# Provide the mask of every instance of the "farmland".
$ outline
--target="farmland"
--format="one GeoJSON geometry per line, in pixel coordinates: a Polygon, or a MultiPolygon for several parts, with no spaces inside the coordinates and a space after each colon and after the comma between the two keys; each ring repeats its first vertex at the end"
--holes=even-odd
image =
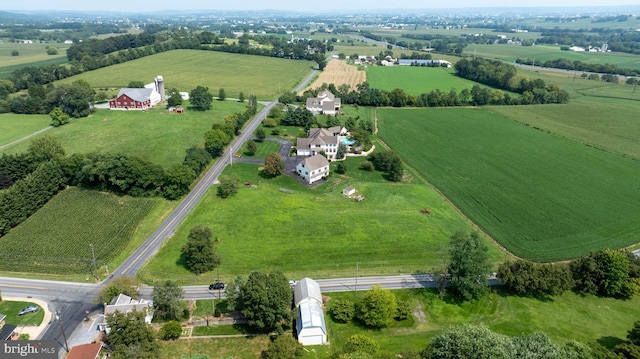
{"type": "Polygon", "coordinates": [[[128,245],[139,223],[151,210],[159,200],[112,195],[96,191],[71,188],[59,193],[43,207],[19,226],[13,229],[0,239],[0,245],[3,249],[0,255],[0,271],[63,274],[88,273],[92,258],[90,243],[94,245],[96,259],[99,266],[109,263],[128,245]]]}
{"type": "Polygon", "coordinates": [[[10,78],[11,72],[21,67],[28,66],[41,66],[62,64],[67,62],[66,53],[66,49],[71,45],[58,43],[34,43],[30,44],[12,43],[5,38],[0,41],[0,79],[10,78]],[[47,54],[47,47],[57,48],[59,54],[53,55],[47,54]],[[15,50],[19,52],[19,56],[12,56],[11,53],[15,50]]]}
{"type": "Polygon", "coordinates": [[[125,87],[133,80],[150,82],[158,75],[163,75],[166,89],[176,88],[180,91],[190,91],[199,85],[206,86],[215,97],[219,88],[224,88],[228,97],[237,97],[241,91],[247,96],[253,94],[259,99],[272,100],[284,92],[292,90],[311,70],[315,63],[307,61],[287,60],[269,57],[233,54],[213,51],[187,50],[174,50],[145,57],[104,68],[88,72],[59,81],[58,83],[67,83],[84,78],[93,88],[118,88],[125,87]]]}
{"type": "Polygon", "coordinates": [[[324,84],[333,84],[337,87],[343,84],[349,85],[351,89],[355,90],[357,85],[366,81],[366,72],[358,70],[356,66],[347,64],[344,60],[338,60],[334,59],[329,61],[326,67],[320,74],[317,80],[308,87],[314,89],[318,88],[324,84]]]}
{"type": "MultiPolygon", "coordinates": [[[[216,189],[212,188],[141,273],[143,280],[174,279],[183,284],[204,283],[211,279],[192,275],[180,261],[180,248],[185,242],[190,228],[201,224],[211,227],[214,237],[218,238],[217,250],[222,259],[220,275],[225,282],[239,274],[246,275],[254,270],[268,271],[276,269],[293,278],[307,276],[321,278],[353,276],[358,261],[360,275],[411,273],[427,271],[438,265],[451,235],[458,230],[470,232],[473,228],[434,191],[416,178],[410,183],[394,184],[383,179],[381,173],[358,170],[362,158],[347,159],[348,171],[346,175],[332,175],[330,181],[312,189],[304,187],[291,177],[284,175],[271,180],[262,178],[258,172],[258,166],[241,163],[226,168],[224,175],[236,174],[241,180],[257,184],[257,188],[240,188],[238,193],[226,200],[216,197],[216,189]],[[341,195],[342,188],[352,184],[367,200],[357,203],[341,195]],[[419,211],[423,208],[429,208],[433,214],[425,215],[419,211]],[[281,193],[278,188],[293,190],[293,194],[281,193]],[[310,225],[314,234],[310,235],[310,225]]],[[[491,245],[490,253],[493,263],[503,260],[507,255],[491,245]]]]}
{"type": "MultiPolygon", "coordinates": [[[[72,120],[69,124],[49,130],[44,134],[57,137],[63,145],[67,153],[114,152],[144,157],[167,168],[171,164],[181,162],[184,157],[186,149],[194,145],[201,145],[204,140],[204,134],[215,122],[222,121],[225,116],[231,113],[242,112],[247,107],[247,102],[230,101],[213,101],[212,109],[204,112],[186,110],[184,114],[169,113],[166,109],[160,107],[147,111],[121,111],[99,110],[89,117],[72,120]]],[[[27,149],[29,141],[24,141],[4,149],[5,153],[23,152],[27,149]]],[[[18,115],[2,115],[8,117],[7,124],[18,115]]],[[[11,138],[15,139],[24,136],[24,130],[11,138]]],[[[36,116],[34,122],[41,116],[36,116]]]]}
{"type": "Polygon", "coordinates": [[[378,113],[381,139],[397,151],[405,161],[439,189],[470,218],[515,255],[537,261],[553,261],[574,258],[605,247],[618,248],[634,244],[640,232],[637,226],[640,203],[635,201],[637,189],[634,181],[640,174],[640,168],[636,161],[584,146],[580,143],[534,129],[481,109],[444,109],[402,110],[380,109],[378,113]]]}
{"type": "Polygon", "coordinates": [[[367,69],[367,78],[372,88],[391,91],[396,88],[401,88],[408,94],[417,96],[438,89],[444,92],[454,89],[458,92],[465,88],[470,90],[476,83],[472,81],[455,76],[455,70],[451,68],[433,67],[397,66],[390,67],[378,66],[367,69]]]}
{"type": "Polygon", "coordinates": [[[528,46],[521,46],[501,44],[487,45],[475,44],[471,44],[464,49],[464,54],[497,59],[513,62],[516,58],[533,59],[544,62],[561,58],[567,59],[573,61],[580,61],[589,64],[614,64],[621,68],[634,69],[640,69],[640,57],[637,55],[622,53],[596,53],[565,51],[561,51],[559,46],[544,45],[528,46]]]}

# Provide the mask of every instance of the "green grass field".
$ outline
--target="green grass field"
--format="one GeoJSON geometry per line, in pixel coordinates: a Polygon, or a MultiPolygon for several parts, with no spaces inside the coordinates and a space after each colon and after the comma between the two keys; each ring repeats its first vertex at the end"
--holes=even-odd
{"type": "Polygon", "coordinates": [[[288,60],[268,57],[234,54],[211,51],[189,50],[174,50],[87,72],[55,83],[67,83],[84,78],[93,88],[117,88],[126,87],[132,79],[149,83],[158,75],[164,76],[166,90],[176,88],[180,91],[190,91],[199,85],[207,87],[215,97],[220,88],[224,88],[228,97],[236,99],[241,91],[247,96],[254,94],[259,99],[272,100],[287,91],[291,91],[312,69],[315,63],[307,61],[288,60]]]}
{"type": "MultiPolygon", "coordinates": [[[[0,146],[5,146],[11,142],[22,138],[42,129],[49,127],[52,118],[48,115],[19,115],[11,113],[7,113],[5,114],[0,114],[0,146]]],[[[4,151],[4,149],[0,149],[0,153],[4,151]]]]}
{"type": "MultiPolygon", "coordinates": [[[[179,163],[184,159],[186,149],[194,145],[202,145],[204,141],[204,133],[216,122],[222,121],[225,115],[244,111],[248,103],[230,101],[214,101],[211,110],[203,112],[187,110],[184,114],[169,113],[165,108],[155,108],[149,111],[121,111],[97,110],[91,117],[75,119],[68,124],[45,132],[41,136],[47,135],[58,137],[68,154],[96,152],[117,152],[144,157],[166,168],[174,163],[179,163]]],[[[29,140],[2,149],[5,152],[12,153],[27,151],[29,140]]],[[[15,117],[19,115],[7,115],[7,126],[17,118],[31,118],[31,116],[15,117]]],[[[22,130],[10,138],[13,139],[24,136],[23,124],[17,127],[22,130]]],[[[38,115],[33,122],[42,117],[38,115]]],[[[4,126],[1,120],[0,126],[4,126]]]]}
{"type": "Polygon", "coordinates": [[[560,46],[546,45],[526,46],[522,46],[502,44],[487,45],[477,44],[471,44],[464,48],[464,54],[497,59],[513,62],[516,58],[533,59],[544,62],[561,58],[573,61],[579,61],[589,64],[612,64],[616,65],[620,68],[640,70],[640,56],[631,54],[615,52],[607,53],[597,53],[564,51],[560,50],[560,46]]]}
{"type": "Polygon", "coordinates": [[[408,94],[417,96],[438,89],[445,93],[454,88],[458,92],[465,88],[469,90],[478,83],[455,76],[455,70],[452,68],[444,68],[438,67],[434,68],[426,67],[402,66],[387,67],[381,66],[372,67],[367,70],[367,80],[373,88],[391,91],[396,88],[401,88],[408,94]]]}
{"type": "Polygon", "coordinates": [[[620,248],[636,243],[640,232],[637,223],[640,218],[640,202],[636,201],[638,188],[635,179],[640,176],[640,167],[637,162],[534,129],[481,109],[437,109],[405,110],[379,109],[379,137],[397,151],[405,161],[439,189],[470,218],[515,255],[537,261],[553,261],[574,258],[602,248],[620,248]]]}
{"type": "Polygon", "coordinates": [[[22,301],[12,301],[4,300],[0,302],[0,313],[6,315],[5,323],[16,325],[40,325],[44,317],[44,312],[40,306],[32,302],[22,301]],[[28,306],[32,306],[33,305],[38,306],[40,310],[34,313],[30,313],[20,316],[18,315],[19,311],[28,306]]]}
{"type": "Polygon", "coordinates": [[[95,254],[98,266],[110,263],[128,245],[139,223],[147,215],[159,200],[112,195],[96,191],[71,188],[61,192],[19,226],[14,228],[0,239],[2,250],[0,254],[0,271],[42,273],[69,274],[87,273],[92,261],[92,254],[90,244],[94,245],[95,254]]]}
{"type": "MultiPolygon", "coordinates": [[[[620,300],[576,295],[570,291],[545,301],[530,298],[504,295],[497,293],[487,295],[477,301],[464,303],[459,305],[440,300],[434,290],[401,290],[393,291],[396,296],[412,304],[414,316],[406,321],[394,323],[388,327],[378,330],[370,330],[354,324],[341,324],[333,322],[329,315],[325,315],[332,347],[341,347],[350,336],[356,334],[363,334],[376,340],[381,347],[394,353],[410,350],[418,351],[424,349],[429,340],[451,326],[464,323],[483,324],[496,332],[511,336],[544,332],[556,343],[563,344],[571,340],[587,343],[600,340],[610,342],[626,340],[627,332],[638,318],[636,309],[640,301],[637,296],[631,300],[620,300]]],[[[345,298],[354,299],[354,292],[326,293],[333,298],[345,298]]],[[[317,356],[321,358],[329,356],[317,356]]]]}
{"type": "MultiPolygon", "coordinates": [[[[240,155],[242,157],[255,158],[265,158],[271,153],[278,152],[279,147],[280,147],[279,143],[270,141],[266,141],[262,142],[255,141],[257,148],[256,153],[252,156],[247,153],[246,142],[243,146],[240,151],[237,152],[237,155],[240,155]]],[[[268,133],[270,132],[265,132],[268,133]]]]}
{"type": "Polygon", "coordinates": [[[55,43],[43,43],[35,42],[31,44],[13,43],[9,42],[5,37],[0,43],[0,69],[9,66],[22,65],[35,63],[55,59],[64,59],[66,63],[66,51],[70,46],[69,44],[55,43]],[[46,47],[55,48],[59,52],[55,55],[48,55],[46,47]],[[19,52],[19,56],[12,56],[12,51],[16,50],[19,52]]]}
{"type": "Polygon", "coordinates": [[[201,339],[192,339],[161,341],[156,342],[160,348],[160,354],[158,359],[175,359],[177,353],[182,356],[187,356],[197,354],[207,354],[212,358],[254,359],[260,357],[260,353],[267,348],[270,341],[268,336],[257,336],[259,337],[239,338],[223,338],[201,339]]]}
{"type": "MultiPolygon", "coordinates": [[[[457,230],[471,231],[470,225],[433,190],[417,179],[409,183],[390,183],[383,179],[381,173],[358,170],[362,158],[347,159],[348,172],[345,176],[332,174],[331,180],[312,189],[308,189],[292,178],[284,175],[272,180],[261,178],[256,165],[239,163],[227,168],[223,174],[237,174],[241,182],[248,181],[257,184],[258,188],[241,187],[236,195],[224,200],[215,196],[216,188],[212,188],[141,273],[142,279],[149,282],[155,279],[172,279],[184,284],[209,283],[213,278],[211,273],[200,276],[192,275],[181,262],[180,251],[192,226],[203,225],[211,227],[214,237],[221,239],[215,246],[221,258],[220,277],[225,283],[240,274],[247,276],[252,270],[270,271],[277,268],[291,278],[311,277],[322,278],[353,276],[358,261],[360,275],[413,273],[430,270],[439,264],[452,234],[457,230]],[[341,195],[342,189],[351,184],[366,197],[365,201],[358,203],[341,195]],[[431,208],[431,215],[419,213],[422,208],[431,208]],[[278,188],[293,190],[293,194],[281,193],[278,188]]],[[[507,255],[492,245],[490,253],[493,263],[504,260],[507,255]]]]}

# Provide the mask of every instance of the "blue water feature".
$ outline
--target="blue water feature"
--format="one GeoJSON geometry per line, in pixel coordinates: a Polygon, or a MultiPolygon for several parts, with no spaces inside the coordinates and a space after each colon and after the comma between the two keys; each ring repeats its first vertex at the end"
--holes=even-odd
{"type": "Polygon", "coordinates": [[[340,137],[340,141],[346,145],[349,146],[351,146],[355,144],[355,141],[350,139],[347,137],[340,137]]]}

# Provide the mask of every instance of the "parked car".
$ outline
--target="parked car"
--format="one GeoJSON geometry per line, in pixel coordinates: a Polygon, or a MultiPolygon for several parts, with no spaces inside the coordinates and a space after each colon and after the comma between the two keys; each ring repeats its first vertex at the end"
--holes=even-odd
{"type": "Polygon", "coordinates": [[[225,287],[224,283],[218,282],[209,285],[209,290],[217,290],[224,289],[225,287]]]}
{"type": "Polygon", "coordinates": [[[18,315],[22,315],[30,313],[34,313],[38,311],[40,307],[36,306],[28,306],[23,309],[19,311],[18,315]]]}

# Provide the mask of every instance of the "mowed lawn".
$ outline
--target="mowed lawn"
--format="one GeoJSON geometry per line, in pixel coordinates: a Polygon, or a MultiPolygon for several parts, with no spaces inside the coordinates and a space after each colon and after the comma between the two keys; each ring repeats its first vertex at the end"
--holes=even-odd
{"type": "Polygon", "coordinates": [[[134,80],[150,83],[158,75],[163,75],[166,89],[176,88],[180,91],[188,92],[200,85],[208,87],[213,96],[217,96],[220,88],[224,89],[228,98],[237,98],[241,91],[247,97],[251,94],[262,100],[273,100],[286,91],[290,91],[311,72],[315,62],[296,60],[290,60],[268,57],[199,50],[174,50],[141,58],[74,76],[55,83],[67,83],[80,79],[86,80],[93,88],[118,88],[125,87],[134,80]]]}
{"type": "Polygon", "coordinates": [[[620,248],[636,243],[640,235],[640,205],[637,181],[640,176],[640,165],[636,161],[589,147],[577,142],[537,130],[482,109],[435,109],[405,110],[379,109],[379,137],[399,153],[404,160],[438,188],[472,220],[515,255],[537,261],[556,261],[578,257],[603,248],[620,248]]]}
{"type": "MultiPolygon", "coordinates": [[[[407,320],[400,322],[394,322],[386,328],[375,330],[368,329],[352,323],[342,324],[334,322],[325,314],[331,347],[341,347],[352,334],[363,334],[376,340],[383,349],[396,353],[408,350],[418,351],[424,349],[430,340],[452,326],[468,323],[485,325],[495,332],[511,336],[544,332],[556,343],[562,345],[569,341],[574,340],[585,343],[600,341],[603,345],[612,346],[626,339],[627,332],[637,320],[637,307],[640,302],[640,298],[636,297],[630,300],[621,300],[609,298],[599,298],[591,295],[583,296],[570,292],[544,300],[514,296],[493,292],[476,301],[457,304],[441,300],[434,290],[430,289],[394,290],[395,297],[411,303],[413,316],[407,320]]],[[[333,300],[339,298],[356,299],[353,291],[342,293],[323,293],[333,300]]]]}
{"type": "MultiPolygon", "coordinates": [[[[35,132],[43,129],[49,127],[52,118],[48,115],[25,115],[9,113],[4,114],[0,114],[0,146],[5,146],[12,142],[29,135],[35,132]]],[[[4,151],[3,147],[0,152],[4,151]]]]}
{"type": "MultiPolygon", "coordinates": [[[[183,114],[169,113],[166,109],[161,107],[146,111],[120,111],[98,110],[88,118],[73,119],[69,124],[47,131],[39,136],[54,136],[60,140],[68,154],[98,152],[123,153],[143,157],[166,168],[174,163],[180,163],[184,158],[186,149],[194,145],[202,145],[204,141],[204,134],[216,122],[221,122],[226,115],[244,111],[248,102],[241,103],[236,101],[213,101],[211,110],[201,112],[188,110],[183,114]]],[[[4,148],[4,152],[24,152],[28,148],[29,140],[4,148]]],[[[22,128],[22,123],[17,123],[15,127],[22,128]]]]}
{"type": "Polygon", "coordinates": [[[97,266],[109,264],[130,242],[139,224],[160,200],[155,199],[121,196],[90,190],[84,190],[72,187],[61,192],[25,221],[0,238],[0,271],[58,274],[73,274],[88,273],[92,260],[91,246],[93,244],[97,266]]]}
{"type": "MultiPolygon", "coordinates": [[[[221,279],[226,282],[238,275],[246,275],[255,270],[265,271],[280,270],[291,278],[313,277],[324,278],[354,276],[358,262],[360,275],[399,274],[433,270],[446,254],[450,236],[457,231],[471,232],[471,226],[433,190],[423,183],[391,183],[384,180],[380,172],[367,172],[357,169],[362,158],[347,159],[348,173],[344,176],[333,174],[327,183],[309,189],[290,177],[285,175],[272,179],[261,178],[257,165],[235,163],[224,171],[224,175],[237,175],[241,182],[252,182],[257,188],[241,186],[238,193],[226,199],[217,198],[215,186],[210,190],[141,273],[141,277],[146,280],[173,279],[185,284],[210,282],[216,274],[212,272],[201,276],[195,276],[188,271],[180,257],[180,250],[191,228],[198,225],[209,226],[218,240],[215,244],[222,261],[219,271],[221,279]],[[362,202],[356,202],[340,194],[347,185],[353,185],[366,199],[362,202]],[[432,212],[428,216],[419,211],[428,207],[432,212]],[[293,191],[292,194],[281,192],[280,188],[293,191]]],[[[504,260],[507,255],[491,245],[491,259],[495,263],[504,260]]]]}
{"type": "Polygon", "coordinates": [[[438,89],[443,92],[449,92],[452,88],[459,92],[465,88],[470,90],[476,83],[472,81],[457,77],[453,68],[433,67],[403,66],[395,66],[391,67],[379,66],[371,67],[367,70],[367,80],[372,88],[380,89],[390,91],[397,88],[403,89],[405,93],[417,96],[438,89]]]}

